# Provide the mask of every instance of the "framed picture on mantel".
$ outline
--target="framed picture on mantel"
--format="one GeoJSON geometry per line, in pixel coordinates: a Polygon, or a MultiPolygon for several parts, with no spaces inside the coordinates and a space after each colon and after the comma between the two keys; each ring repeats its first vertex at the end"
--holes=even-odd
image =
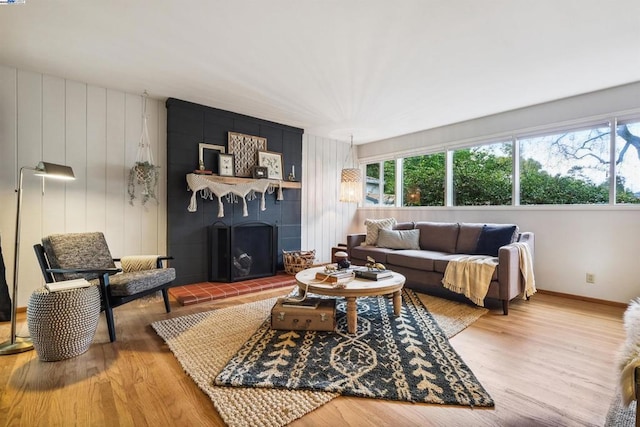
{"type": "Polygon", "coordinates": [[[235,155],[235,176],[240,177],[252,177],[252,169],[256,164],[256,154],[258,150],[267,150],[267,138],[249,135],[233,132],[228,132],[228,152],[235,155]]]}
{"type": "Polygon", "coordinates": [[[283,180],[282,161],[282,154],[274,152],[266,151],[258,151],[258,165],[267,168],[267,178],[272,179],[283,180]]]}

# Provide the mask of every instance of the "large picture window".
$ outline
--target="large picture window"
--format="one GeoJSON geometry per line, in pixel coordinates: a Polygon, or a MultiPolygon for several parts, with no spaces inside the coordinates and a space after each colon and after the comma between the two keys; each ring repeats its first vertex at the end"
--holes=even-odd
{"type": "Polygon", "coordinates": [[[373,163],[366,165],[366,183],[365,205],[394,206],[396,200],[395,193],[395,178],[396,174],[395,161],[391,160],[373,163]]]}
{"type": "Polygon", "coordinates": [[[520,139],[520,201],[521,205],[544,204],[599,204],[608,203],[609,199],[610,131],[608,126],[599,126],[591,128],[520,139]]]}
{"type": "Polygon", "coordinates": [[[619,124],[616,130],[615,158],[616,160],[616,203],[640,203],[640,122],[623,123],[619,124]]]}
{"type": "Polygon", "coordinates": [[[471,148],[456,150],[453,156],[453,206],[503,205],[510,205],[512,198],[512,170],[513,166],[512,155],[512,142],[501,142],[471,148]]]}
{"type": "Polygon", "coordinates": [[[389,206],[496,206],[515,205],[640,204],[640,119],[627,117],[618,123],[615,129],[607,123],[580,126],[510,138],[494,142],[489,141],[470,147],[366,164],[366,205],[389,206]]]}
{"type": "Polygon", "coordinates": [[[402,160],[403,206],[443,206],[445,191],[444,187],[445,179],[445,157],[444,153],[437,153],[437,154],[417,156],[406,158],[402,160]]]}

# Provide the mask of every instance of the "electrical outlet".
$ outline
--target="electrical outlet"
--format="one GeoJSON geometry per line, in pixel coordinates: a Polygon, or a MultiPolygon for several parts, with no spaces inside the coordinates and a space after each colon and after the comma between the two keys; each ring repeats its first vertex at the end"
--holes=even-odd
{"type": "Polygon", "coordinates": [[[586,283],[591,284],[595,284],[595,274],[591,273],[586,273],[586,283]]]}

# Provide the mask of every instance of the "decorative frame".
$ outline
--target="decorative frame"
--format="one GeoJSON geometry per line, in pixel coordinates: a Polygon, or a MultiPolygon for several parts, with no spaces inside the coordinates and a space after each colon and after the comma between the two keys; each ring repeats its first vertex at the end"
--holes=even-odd
{"type": "Polygon", "coordinates": [[[218,157],[219,176],[228,176],[233,177],[235,168],[234,165],[234,155],[230,154],[220,153],[218,157]]]}
{"type": "Polygon", "coordinates": [[[267,178],[268,176],[268,170],[266,167],[260,166],[254,166],[252,169],[252,177],[255,179],[260,179],[267,178]]]}
{"type": "Polygon", "coordinates": [[[205,149],[209,150],[213,150],[218,152],[221,153],[225,153],[227,149],[223,146],[203,143],[199,143],[199,169],[202,168],[206,169],[204,162],[204,151],[205,149]]]}
{"type": "Polygon", "coordinates": [[[283,180],[283,161],[282,154],[275,152],[258,150],[257,155],[257,162],[259,166],[266,167],[268,171],[267,176],[270,179],[274,179],[283,180]]]}
{"type": "Polygon", "coordinates": [[[267,139],[263,137],[254,136],[233,132],[228,132],[228,143],[229,153],[235,155],[235,172],[237,177],[252,177],[252,168],[256,163],[256,154],[258,150],[267,150],[267,139]]]}

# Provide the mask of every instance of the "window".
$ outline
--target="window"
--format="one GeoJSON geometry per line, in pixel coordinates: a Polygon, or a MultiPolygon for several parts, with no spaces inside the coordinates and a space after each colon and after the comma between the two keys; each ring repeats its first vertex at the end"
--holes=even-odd
{"type": "Polygon", "coordinates": [[[521,205],[544,204],[599,204],[608,203],[609,199],[610,133],[608,125],[586,129],[569,131],[520,139],[520,201],[521,205]]]}
{"type": "Polygon", "coordinates": [[[395,161],[391,160],[381,162],[368,164],[366,166],[366,176],[365,205],[371,205],[394,206],[396,198],[395,195],[395,180],[396,172],[395,161]]]}
{"type": "Polygon", "coordinates": [[[402,164],[403,202],[403,206],[444,206],[445,158],[444,153],[437,153],[437,154],[417,156],[403,159],[402,164]]]}
{"type": "Polygon", "coordinates": [[[619,120],[615,130],[606,122],[586,125],[514,137],[499,141],[480,143],[476,146],[366,164],[367,188],[366,205],[389,206],[500,206],[508,205],[640,204],[640,119],[637,115],[619,120]]]}
{"type": "Polygon", "coordinates": [[[616,130],[616,143],[615,148],[616,170],[616,203],[640,203],[640,122],[620,123],[616,130]]]}
{"type": "Polygon", "coordinates": [[[512,170],[513,166],[512,155],[512,142],[500,142],[471,148],[456,150],[453,156],[453,206],[503,205],[510,205],[512,198],[512,170]]]}

